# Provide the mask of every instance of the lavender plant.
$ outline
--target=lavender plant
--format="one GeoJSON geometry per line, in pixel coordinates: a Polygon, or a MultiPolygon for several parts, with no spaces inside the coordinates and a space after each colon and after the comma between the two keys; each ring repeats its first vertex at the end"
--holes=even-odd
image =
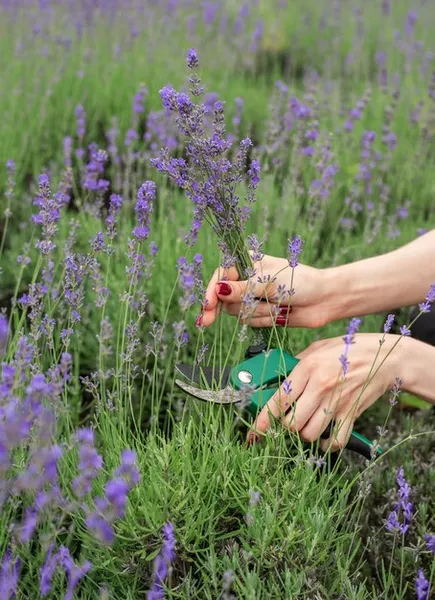
{"type": "MultiPolygon", "coordinates": [[[[282,0],[236,3],[179,1],[139,3],[127,0],[98,3],[17,2],[0,2],[0,48],[3,59],[1,105],[0,342],[0,594],[9,597],[123,598],[144,596],[192,598],[213,597],[429,597],[433,583],[433,420],[431,411],[400,410],[407,396],[399,379],[381,402],[358,421],[359,428],[370,437],[379,425],[379,440],[388,451],[381,461],[364,465],[343,456],[347,469],[321,478],[322,457],[300,457],[292,438],[274,430],[262,448],[246,448],[236,441],[233,415],[187,400],[173,386],[173,363],[182,358],[197,364],[217,358],[237,339],[228,319],[212,331],[194,330],[191,309],[205,294],[201,271],[209,275],[219,262],[215,238],[200,231],[203,223],[214,228],[223,265],[237,264],[241,275],[266,253],[287,256],[292,279],[282,298],[298,290],[298,261],[325,266],[385,252],[433,227],[433,139],[434,133],[433,12],[430,4],[297,1],[294,6],[282,0]],[[201,78],[213,83],[213,91],[201,93],[196,53],[189,53],[190,93],[182,88],[178,56],[191,45],[201,50],[201,78]],[[184,235],[189,222],[184,195],[193,203],[194,221],[187,239],[197,252],[185,248],[184,235]],[[163,88],[163,108],[156,105],[157,92],[168,80],[177,88],[163,88]],[[261,176],[261,202],[254,202],[261,176]],[[150,157],[165,177],[150,168],[150,157]]],[[[393,317],[367,316],[360,331],[377,331],[410,333],[413,321],[399,311],[393,317]]],[[[291,335],[297,352],[318,336],[342,336],[345,325],[339,322],[319,331],[299,330],[291,335]]],[[[344,338],[343,368],[352,371],[352,331],[344,338]]],[[[433,289],[417,311],[424,317],[434,304],[433,289]]],[[[247,294],[244,315],[256,307],[247,294]]]]}

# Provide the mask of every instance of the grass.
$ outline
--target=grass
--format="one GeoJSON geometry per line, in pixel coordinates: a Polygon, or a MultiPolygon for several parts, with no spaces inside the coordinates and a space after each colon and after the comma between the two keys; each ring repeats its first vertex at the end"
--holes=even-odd
{"type": "MultiPolygon", "coordinates": [[[[169,520],[175,525],[176,555],[165,589],[166,598],[253,598],[362,599],[415,597],[414,582],[418,567],[434,582],[434,556],[425,548],[423,535],[435,532],[432,491],[434,487],[433,410],[402,411],[395,406],[382,441],[386,454],[370,466],[355,456],[345,456],[334,471],[321,474],[309,461],[312,451],[276,426],[263,445],[246,448],[247,416],[188,399],[174,386],[174,362],[193,361],[203,343],[209,344],[209,359],[218,364],[243,356],[233,320],[225,315],[209,330],[202,332],[193,327],[199,305],[184,313],[178,304],[177,258],[202,253],[205,282],[220,262],[216,239],[204,227],[193,250],[183,242],[192,218],[189,200],[148,165],[150,150],[138,141],[134,149],[142,154],[130,166],[112,164],[105,172],[113,190],[125,196],[111,253],[92,253],[90,240],[105,227],[101,214],[94,214],[95,194],[84,189],[81,162],[74,157],[71,202],[61,213],[53,256],[53,275],[33,312],[14,302],[52,268],[33,246],[41,229],[30,222],[39,173],[49,173],[54,191],[64,175],[62,144],[68,134],[77,148],[74,110],[81,103],[87,114],[86,140],[107,149],[106,134],[115,116],[120,130],[119,144],[125,160],[124,135],[132,123],[132,99],[142,81],[148,89],[144,113],[159,109],[158,89],[170,81],[177,89],[186,82],[185,53],[190,46],[198,47],[203,83],[225,100],[229,130],[237,96],[245,99],[241,131],[252,136],[263,164],[257,202],[247,229],[258,234],[268,254],[285,257],[287,239],[297,232],[305,241],[302,262],[322,268],[387,252],[415,238],[419,228],[434,228],[433,103],[428,95],[432,70],[424,70],[424,53],[430,50],[433,15],[428,3],[420,5],[414,37],[425,45],[420,57],[416,50],[407,68],[408,51],[393,42],[396,28],[405,41],[404,25],[411,3],[395,2],[391,15],[382,17],[379,3],[365,2],[360,18],[364,32],[358,33],[357,2],[345,3],[335,17],[328,2],[298,1],[287,7],[264,1],[252,9],[239,36],[218,24],[206,25],[198,6],[126,2],[90,11],[86,22],[86,2],[73,7],[56,3],[47,10],[19,2],[2,11],[0,22],[0,67],[2,71],[0,164],[12,158],[16,164],[16,184],[10,206],[13,215],[0,225],[4,248],[1,258],[1,303],[10,318],[11,335],[5,361],[13,360],[20,334],[25,332],[38,350],[32,358],[32,373],[47,373],[66,349],[73,357],[72,375],[56,402],[57,422],[54,438],[64,449],[58,473],[63,496],[73,499],[71,483],[78,470],[72,435],[78,426],[94,426],[104,467],[94,482],[93,495],[101,494],[125,447],[136,449],[142,481],[130,492],[126,515],[116,523],[116,541],[110,548],[98,543],[85,524],[85,509],[53,507],[45,512],[31,543],[20,543],[18,524],[34,499],[31,491],[9,497],[0,514],[0,557],[8,546],[22,559],[18,598],[40,597],[39,574],[50,541],[67,545],[79,565],[89,559],[94,566],[78,587],[77,598],[141,599],[152,583],[153,562],[162,545],[161,526],[169,520]],[[268,158],[281,157],[281,166],[267,161],[265,146],[279,77],[301,101],[308,92],[316,98],[322,140],[331,134],[331,147],[339,170],[327,202],[317,207],[309,188],[317,175],[315,161],[302,162],[293,136],[268,158]],[[374,216],[366,207],[354,216],[345,201],[357,185],[363,130],[376,131],[375,149],[387,153],[381,140],[389,106],[397,144],[384,170],[375,168],[374,216]],[[134,203],[138,187],[147,179],[153,179],[158,187],[149,240],[141,247],[151,270],[140,282],[128,282],[128,244],[135,221],[134,203]],[[402,537],[386,532],[385,521],[394,501],[395,474],[401,464],[411,485],[415,514],[409,533],[402,537]],[[83,291],[80,322],[73,325],[64,292],[68,239],[79,262],[85,254],[94,259],[78,289],[83,291]],[[342,132],[347,113],[369,89],[372,95],[351,135],[342,132]],[[380,85],[376,53],[384,50],[389,79],[386,92],[380,85]],[[257,17],[263,19],[264,36],[257,49],[249,51],[257,17]],[[173,324],[184,321],[190,342],[176,346],[173,324]],[[45,314],[57,320],[52,335],[37,334],[45,314]],[[422,101],[422,120],[412,125],[408,115],[422,101]],[[111,289],[104,307],[95,304],[101,286],[111,289]],[[62,343],[61,330],[74,328],[68,348],[62,343]],[[104,318],[111,325],[107,343],[102,344],[104,318]],[[351,231],[341,226],[343,216],[356,219],[351,231]],[[382,204],[378,183],[388,186],[388,199],[382,204]],[[395,72],[400,76],[399,97],[393,98],[395,72]],[[195,34],[188,32],[188,17],[195,12],[195,34]],[[159,251],[151,260],[148,241],[155,241],[159,251]],[[397,217],[398,207],[409,206],[407,219],[397,217]],[[17,264],[18,255],[30,256],[28,267],[17,264]],[[132,302],[144,299],[148,300],[142,311],[132,302]],[[252,506],[252,492],[260,492],[260,501],[252,506]],[[126,326],[134,324],[134,334],[126,336],[126,326]],[[225,591],[230,570],[232,583],[225,591]]],[[[339,321],[317,330],[288,330],[281,343],[295,355],[316,339],[343,335],[347,323],[339,321]]],[[[388,415],[389,403],[381,400],[359,420],[357,429],[373,439],[388,415]]],[[[26,444],[14,453],[12,470],[1,474],[2,490],[27,464],[29,450],[26,444]]],[[[362,331],[380,331],[386,315],[365,317],[362,331]]],[[[52,599],[64,593],[67,578],[58,571],[52,583],[52,599]]],[[[240,3],[223,3],[230,25],[237,19],[240,3]]],[[[7,186],[6,169],[0,177],[3,201],[7,186]]],[[[25,396],[25,384],[19,384],[15,394],[25,396]]],[[[398,317],[407,323],[407,310],[398,317]]],[[[83,502],[93,505],[91,494],[83,502]]]]}

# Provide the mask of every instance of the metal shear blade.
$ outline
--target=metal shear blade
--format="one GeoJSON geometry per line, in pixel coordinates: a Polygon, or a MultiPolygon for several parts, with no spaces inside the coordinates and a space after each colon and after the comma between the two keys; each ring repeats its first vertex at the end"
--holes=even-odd
{"type": "Polygon", "coordinates": [[[215,386],[216,387],[224,388],[228,383],[231,371],[231,367],[226,367],[222,370],[218,368],[187,365],[188,364],[176,364],[175,369],[185,378],[191,383],[195,383],[200,385],[206,382],[209,387],[215,386]]]}
{"type": "Polygon", "coordinates": [[[243,398],[241,394],[233,388],[229,386],[217,391],[209,390],[204,390],[188,384],[178,379],[175,380],[175,384],[188,394],[196,398],[213,403],[224,404],[232,404],[241,402],[243,398]]]}

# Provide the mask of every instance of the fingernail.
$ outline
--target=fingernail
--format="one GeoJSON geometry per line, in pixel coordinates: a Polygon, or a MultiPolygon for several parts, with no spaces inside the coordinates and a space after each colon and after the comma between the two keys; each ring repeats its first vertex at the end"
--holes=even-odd
{"type": "Polygon", "coordinates": [[[203,315],[201,311],[197,317],[195,322],[195,326],[198,327],[200,327],[202,325],[203,315]]]}
{"type": "Polygon", "coordinates": [[[285,315],[286,316],[292,312],[292,307],[287,307],[283,306],[285,307],[281,307],[279,312],[280,312],[281,315],[285,315]]]}
{"type": "Polygon", "coordinates": [[[220,295],[227,296],[231,294],[232,293],[232,289],[230,285],[224,282],[221,282],[217,283],[217,293],[220,295]]]}
{"type": "Polygon", "coordinates": [[[260,440],[260,436],[256,433],[250,433],[247,440],[248,444],[248,446],[252,446],[254,443],[258,443],[260,440]]]}
{"type": "Polygon", "coordinates": [[[285,316],[278,316],[277,318],[276,316],[275,323],[278,325],[285,325],[287,324],[287,320],[285,316]]]}

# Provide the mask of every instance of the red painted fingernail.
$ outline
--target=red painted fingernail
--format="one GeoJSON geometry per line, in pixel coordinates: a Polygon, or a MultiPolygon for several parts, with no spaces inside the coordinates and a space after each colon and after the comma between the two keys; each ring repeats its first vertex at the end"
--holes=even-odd
{"type": "Polygon", "coordinates": [[[287,324],[287,320],[285,316],[278,316],[277,318],[276,316],[275,323],[278,325],[285,325],[287,324]]]}
{"type": "Polygon", "coordinates": [[[252,446],[254,443],[258,443],[260,441],[260,437],[258,434],[254,433],[250,433],[248,437],[248,446],[252,446]]]}
{"type": "Polygon", "coordinates": [[[197,317],[196,322],[195,320],[195,325],[196,327],[200,327],[202,324],[203,316],[202,311],[197,317]]]}
{"type": "Polygon", "coordinates": [[[221,282],[217,283],[217,293],[220,295],[227,296],[231,294],[232,293],[232,289],[230,285],[224,282],[221,282]]]}
{"type": "Polygon", "coordinates": [[[287,315],[291,313],[292,311],[292,307],[287,307],[283,306],[285,307],[281,307],[279,312],[280,312],[281,315],[287,315]]]}

